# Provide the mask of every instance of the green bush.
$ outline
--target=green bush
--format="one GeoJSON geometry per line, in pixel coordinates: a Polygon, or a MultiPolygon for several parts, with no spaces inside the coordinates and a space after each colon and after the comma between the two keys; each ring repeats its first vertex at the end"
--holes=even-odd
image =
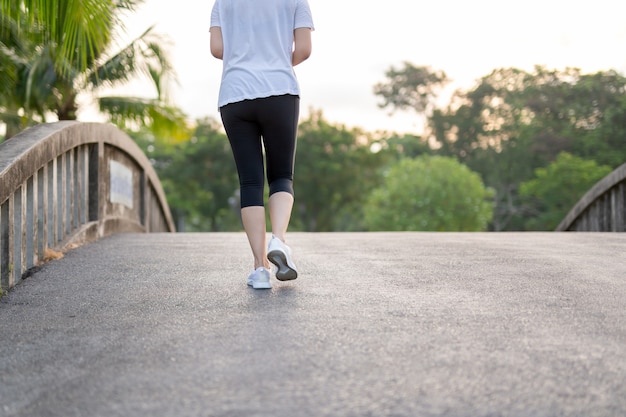
{"type": "Polygon", "coordinates": [[[370,231],[485,231],[493,214],[492,191],[485,188],[479,176],[464,165],[451,158],[435,156],[422,156],[415,159],[404,159],[391,166],[386,173],[383,186],[372,191],[364,208],[366,225],[370,231]]]}

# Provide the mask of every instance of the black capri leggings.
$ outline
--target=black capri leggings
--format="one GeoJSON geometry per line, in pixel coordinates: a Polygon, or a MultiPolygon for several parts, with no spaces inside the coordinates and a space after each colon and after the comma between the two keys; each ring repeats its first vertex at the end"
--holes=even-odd
{"type": "Polygon", "coordinates": [[[294,95],[281,95],[242,101],[225,105],[220,110],[221,116],[233,153],[239,177],[241,200],[241,208],[252,206],[264,206],[264,171],[263,148],[264,146],[267,169],[267,179],[269,186],[270,196],[277,192],[287,192],[293,195],[293,178],[299,110],[299,97],[294,95]]]}

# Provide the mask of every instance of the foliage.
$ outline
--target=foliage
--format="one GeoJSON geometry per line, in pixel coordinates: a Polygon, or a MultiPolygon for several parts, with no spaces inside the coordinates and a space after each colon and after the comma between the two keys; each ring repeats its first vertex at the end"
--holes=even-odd
{"type": "Polygon", "coordinates": [[[101,111],[109,116],[111,122],[123,129],[128,130],[136,130],[138,126],[148,127],[151,133],[162,138],[167,138],[168,141],[175,143],[188,139],[192,134],[192,127],[189,126],[186,119],[187,117],[179,108],[171,106],[158,100],[129,97],[101,97],[99,100],[101,111]]]}
{"type": "Polygon", "coordinates": [[[299,130],[294,181],[295,201],[291,230],[319,231],[362,230],[362,205],[368,190],[378,185],[380,179],[379,170],[388,158],[384,152],[373,152],[371,148],[374,141],[372,137],[359,130],[350,130],[342,126],[333,125],[324,120],[321,112],[312,112],[309,118],[300,123],[299,130]]]}
{"type": "Polygon", "coordinates": [[[391,166],[385,175],[384,184],[371,192],[365,207],[365,220],[369,230],[408,231],[481,231],[486,229],[492,215],[491,191],[485,188],[478,174],[472,172],[465,166],[450,158],[435,156],[424,156],[414,159],[404,159],[391,166]]]}
{"type": "Polygon", "coordinates": [[[605,165],[598,165],[594,160],[586,160],[564,152],[557,156],[556,160],[544,168],[536,169],[534,178],[521,184],[519,194],[532,200],[535,209],[534,215],[527,220],[527,230],[554,230],[580,198],[596,183],[610,173],[612,169],[605,165]]]}
{"type": "Polygon", "coordinates": [[[42,30],[38,34],[41,44],[54,45],[58,52],[54,57],[54,66],[56,71],[65,72],[68,63],[76,63],[82,72],[90,66],[88,57],[96,54],[102,47],[110,42],[112,34],[110,28],[120,24],[119,15],[115,12],[120,9],[133,10],[139,1],[134,0],[16,0],[0,0],[0,13],[3,17],[1,31],[4,35],[8,31],[7,26],[12,24],[14,33],[20,36],[28,35],[29,32],[42,30]]]}
{"type": "Polygon", "coordinates": [[[382,108],[390,107],[392,111],[396,109],[410,109],[420,113],[427,113],[433,106],[433,101],[436,97],[437,90],[449,82],[446,74],[442,71],[435,71],[428,67],[418,67],[408,62],[404,62],[402,68],[396,68],[392,66],[385,74],[388,80],[386,83],[379,83],[374,86],[374,94],[381,97],[384,100],[378,105],[382,108]]]}
{"type": "MultiPolygon", "coordinates": [[[[352,230],[362,230],[362,206],[368,191],[380,183],[380,168],[395,157],[396,148],[392,145],[377,153],[371,150],[374,139],[360,131],[330,124],[324,120],[321,112],[313,112],[311,116],[300,124],[296,160],[294,186],[296,195],[290,230],[323,231],[352,230]]],[[[226,136],[217,121],[207,119],[199,121],[192,139],[177,144],[157,139],[147,131],[130,133],[149,156],[161,180],[179,230],[196,231],[227,231],[240,230],[238,180],[232,153],[226,136]]]]}
{"type": "MultiPolygon", "coordinates": [[[[568,152],[579,157],[616,167],[626,160],[626,136],[624,130],[619,128],[619,122],[623,122],[624,117],[611,119],[611,115],[620,112],[623,116],[626,79],[613,71],[583,74],[577,69],[568,68],[562,71],[550,71],[542,67],[536,67],[534,73],[525,73],[520,89],[509,94],[508,102],[513,103],[518,113],[526,115],[516,123],[510,123],[508,139],[503,143],[501,152],[493,157],[488,167],[495,166],[508,159],[509,176],[506,182],[496,177],[486,181],[498,191],[498,199],[495,229],[521,230],[552,229],[576,202],[566,198],[562,204],[570,206],[558,209],[556,205],[549,205],[554,212],[552,221],[537,221],[536,216],[550,217],[536,201],[529,201],[519,190],[520,184],[531,179],[538,168],[544,168],[553,162],[561,152],[568,152]]],[[[581,164],[580,169],[592,169],[589,175],[593,175],[593,167],[581,164]]],[[[580,190],[580,197],[585,190],[574,188],[580,190]]]]}
{"type": "Polygon", "coordinates": [[[394,161],[406,158],[413,158],[427,154],[433,154],[434,152],[430,146],[423,138],[423,137],[410,134],[405,134],[399,135],[392,132],[391,136],[380,138],[375,145],[380,147],[380,151],[386,154],[394,161]]]}
{"type": "Polygon", "coordinates": [[[156,134],[180,139],[188,134],[184,116],[167,104],[167,87],[174,78],[173,68],[163,47],[165,40],[150,29],[119,51],[112,53],[113,37],[121,30],[120,11],[132,10],[138,2],[130,0],[118,1],[93,1],[63,0],[47,1],[24,0],[17,3],[3,1],[0,36],[0,71],[2,83],[0,101],[0,118],[7,126],[7,138],[30,125],[47,121],[53,113],[60,120],[76,120],[80,95],[94,97],[106,89],[122,85],[141,76],[149,78],[155,88],[157,98],[145,99],[118,97],[99,98],[100,109],[123,128],[130,123],[136,126],[148,125],[154,128],[156,134]]]}
{"type": "MultiPolygon", "coordinates": [[[[491,226],[492,230],[523,230],[526,226],[526,219],[534,210],[519,194],[519,183],[532,179],[534,170],[552,163],[560,152],[566,152],[616,168],[626,160],[626,88],[626,79],[613,70],[583,75],[579,69],[567,68],[562,71],[550,70],[537,65],[532,73],[513,68],[498,69],[481,78],[473,89],[455,92],[449,105],[443,109],[433,107],[428,118],[427,142],[432,144],[437,154],[456,158],[481,176],[486,185],[495,190],[495,213],[491,226]]],[[[394,100],[387,100],[384,104],[397,108],[413,107],[416,113],[423,114],[424,106],[415,100],[425,88],[413,82],[416,67],[405,63],[405,69],[400,71],[392,69],[387,74],[394,88],[384,93],[394,100]]],[[[439,86],[439,80],[422,78],[435,86],[439,86]]]]}
{"type": "MultiPolygon", "coordinates": [[[[37,85],[33,86],[32,77],[24,77],[24,70],[25,64],[30,57],[36,54],[35,50],[41,32],[34,27],[29,37],[20,36],[20,22],[9,20],[7,15],[3,13],[0,17],[0,121],[6,123],[6,135],[8,139],[29,125],[46,119],[42,106],[38,106],[42,92],[37,89],[37,85]],[[25,99],[27,90],[29,99],[25,99]]],[[[45,78],[44,84],[48,81],[45,73],[39,75],[45,78]]],[[[40,51],[40,55],[47,56],[46,51],[40,51]]]]}
{"type": "Polygon", "coordinates": [[[135,139],[149,156],[161,181],[179,231],[227,231],[240,230],[238,190],[239,185],[235,166],[227,136],[220,131],[220,125],[214,120],[207,119],[199,121],[192,137],[188,140],[175,143],[154,140],[148,135],[134,135],[135,139]]]}

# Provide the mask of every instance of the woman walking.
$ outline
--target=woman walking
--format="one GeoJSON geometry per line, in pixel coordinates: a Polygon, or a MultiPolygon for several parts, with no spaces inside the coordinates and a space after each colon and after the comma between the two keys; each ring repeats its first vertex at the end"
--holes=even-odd
{"type": "Polygon", "coordinates": [[[216,0],[212,9],[210,33],[210,48],[213,56],[224,61],[218,103],[223,124],[231,146],[239,177],[241,200],[241,217],[254,259],[253,271],[248,278],[248,284],[256,289],[271,288],[270,275],[270,260],[276,267],[276,279],[291,280],[297,278],[298,273],[291,257],[291,251],[285,240],[294,200],[293,178],[299,110],[299,87],[293,68],[308,58],[311,52],[311,33],[314,28],[308,0],[216,0]],[[264,198],[265,168],[269,187],[269,208],[272,236],[267,248],[264,198]]]}

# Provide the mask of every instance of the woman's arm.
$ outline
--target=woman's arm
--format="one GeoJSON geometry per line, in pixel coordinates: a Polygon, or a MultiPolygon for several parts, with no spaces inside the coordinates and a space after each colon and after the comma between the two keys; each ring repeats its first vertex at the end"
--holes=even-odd
{"type": "Polygon", "coordinates": [[[294,50],[292,54],[292,65],[295,66],[301,63],[307,59],[310,55],[312,50],[311,29],[309,28],[298,28],[294,30],[294,50]]]}
{"type": "Polygon", "coordinates": [[[210,49],[211,53],[215,58],[219,59],[223,59],[223,41],[221,29],[220,27],[215,26],[210,28],[210,49]]]}

